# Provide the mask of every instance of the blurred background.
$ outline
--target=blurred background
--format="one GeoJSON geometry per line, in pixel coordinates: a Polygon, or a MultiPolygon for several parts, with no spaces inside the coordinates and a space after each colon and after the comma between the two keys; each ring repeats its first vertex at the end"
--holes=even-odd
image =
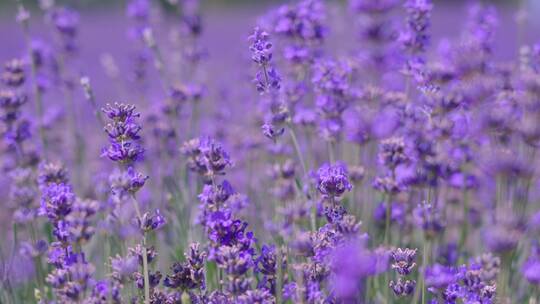
{"type": "MultiPolygon", "coordinates": [[[[292,1],[274,0],[203,0],[201,9],[203,29],[199,44],[205,51],[204,68],[199,69],[207,74],[197,76],[208,90],[203,110],[213,110],[224,98],[244,104],[256,104],[252,86],[253,74],[247,38],[259,19],[272,8],[292,1]]],[[[126,14],[126,1],[122,0],[56,0],[56,4],[64,4],[77,10],[80,14],[76,40],[77,54],[70,64],[74,79],[87,75],[91,81],[99,105],[114,101],[137,102],[139,91],[133,94],[130,79],[134,64],[134,56],[140,46],[129,37],[133,22],[126,14]],[[116,75],[111,77],[111,68],[116,75]]],[[[506,0],[492,1],[484,0],[485,3],[491,3],[497,7],[499,20],[494,43],[494,54],[498,60],[513,61],[517,59],[519,45],[535,43],[540,39],[540,0],[506,0]],[[518,30],[518,20],[527,24],[518,30]]],[[[464,25],[468,7],[474,1],[444,0],[435,0],[432,23],[433,40],[428,52],[434,53],[442,42],[458,38],[464,25]]],[[[330,27],[326,51],[335,55],[350,55],[358,46],[358,41],[353,24],[356,16],[348,10],[347,1],[328,0],[330,27]]],[[[154,0],[150,21],[156,38],[164,53],[164,57],[174,59],[175,44],[180,36],[181,21],[170,2],[179,0],[154,0]]],[[[25,41],[21,25],[16,22],[18,0],[0,0],[0,62],[25,55],[25,41]]],[[[55,0],[21,0],[30,13],[29,31],[32,38],[54,46],[54,37],[40,7],[55,0]]],[[[150,103],[143,105],[143,109],[153,107],[162,96],[156,69],[149,68],[146,89],[155,91],[143,93],[153,98],[150,103]]],[[[90,140],[104,141],[102,132],[93,123],[81,127],[90,140]]],[[[54,106],[63,103],[56,101],[62,99],[62,91],[50,90],[45,97],[50,110],[54,115],[54,106]]],[[[92,110],[89,104],[85,101],[82,89],[78,88],[75,92],[82,116],[92,110]]],[[[230,124],[239,128],[247,121],[241,112],[239,119],[234,119],[235,113],[225,115],[230,124]]],[[[101,147],[97,145],[90,148],[88,155],[99,155],[101,147]]],[[[171,71],[182,71],[182,66],[169,61],[171,71]]]]}

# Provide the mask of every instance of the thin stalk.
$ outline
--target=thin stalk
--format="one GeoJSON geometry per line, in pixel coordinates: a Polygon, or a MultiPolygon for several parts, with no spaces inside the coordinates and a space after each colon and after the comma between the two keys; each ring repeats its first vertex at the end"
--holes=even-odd
{"type": "MultiPolygon", "coordinates": [[[[149,281],[148,262],[146,246],[146,232],[143,231],[142,244],[143,249],[142,247],[143,253],[142,251],[143,265],[144,287],[144,302],[145,304],[149,304],[150,302],[150,288],[149,281]]],[[[132,195],[132,199],[133,203],[137,216],[138,217],[141,222],[142,220],[142,215],[139,208],[135,195],[132,195]]]]}
{"type": "Polygon", "coordinates": [[[148,262],[146,250],[146,234],[144,234],[143,237],[142,241],[143,251],[144,249],[143,258],[143,264],[144,284],[144,296],[145,296],[144,300],[145,304],[149,304],[150,302],[150,290],[149,281],[148,262]]]}
{"type": "Polygon", "coordinates": [[[510,253],[506,253],[502,255],[501,271],[498,277],[497,287],[498,297],[501,303],[506,303],[507,291],[508,293],[507,287],[509,284],[509,272],[511,268],[512,258],[512,254],[510,253]]]}
{"type": "MultiPolygon", "coordinates": [[[[296,135],[293,127],[291,123],[287,121],[287,124],[293,145],[298,158],[301,164],[303,172],[303,176],[307,179],[308,175],[307,166],[296,135]]],[[[314,205],[311,209],[310,220],[310,226],[312,231],[316,231],[316,213],[317,211],[315,206],[314,205]]],[[[311,186],[310,188],[310,194],[311,192],[311,186]]]]}
{"type": "MultiPolygon", "coordinates": [[[[46,136],[43,124],[43,110],[42,95],[37,82],[37,66],[32,53],[30,40],[29,27],[29,23],[27,19],[22,22],[23,33],[31,65],[32,87],[34,95],[35,103],[35,107],[39,126],[38,131],[45,159],[47,158],[47,148],[48,144],[46,138],[46,136]]],[[[21,0],[16,1],[19,2],[19,9],[22,13],[22,11],[26,11],[23,5],[21,0]]]]}
{"type": "Polygon", "coordinates": [[[282,259],[282,249],[280,246],[277,250],[277,260],[278,258],[276,265],[277,269],[276,290],[275,289],[276,304],[282,304],[282,292],[283,280],[282,259]]]}
{"type": "Polygon", "coordinates": [[[425,304],[427,299],[427,292],[425,284],[425,270],[429,264],[431,249],[431,240],[426,236],[424,236],[423,250],[422,259],[422,264],[419,270],[419,288],[416,289],[414,293],[412,303],[418,303],[419,297],[421,297],[421,304],[425,304]]]}
{"type": "MultiPolygon", "coordinates": [[[[44,271],[42,265],[40,256],[36,256],[34,259],[34,263],[36,270],[36,283],[40,292],[44,290],[44,271]]],[[[32,243],[35,245],[37,242],[37,234],[33,222],[30,222],[30,232],[32,243]]]]}
{"type": "Polygon", "coordinates": [[[422,270],[420,274],[421,294],[421,303],[424,304],[426,303],[427,295],[427,291],[425,281],[425,272],[426,268],[429,264],[431,247],[431,243],[429,238],[425,238],[424,243],[423,253],[422,270]]]}
{"type": "Polygon", "coordinates": [[[467,190],[464,190],[463,197],[463,220],[461,233],[459,243],[459,252],[462,254],[466,243],[468,232],[468,221],[467,217],[469,212],[469,204],[468,199],[467,190]]]}
{"type": "Polygon", "coordinates": [[[386,206],[385,223],[384,241],[384,245],[389,246],[391,241],[390,240],[391,219],[391,211],[392,207],[391,200],[391,195],[388,195],[388,198],[386,206]]]}
{"type": "MultiPolygon", "coordinates": [[[[222,285],[223,275],[222,268],[218,266],[217,267],[217,285],[219,290],[222,291],[223,287],[222,285]]],[[[211,177],[211,181],[213,189],[217,192],[217,186],[216,179],[214,174],[212,174],[211,177]]],[[[217,205],[217,209],[221,208],[219,207],[221,206],[217,205]]]]}
{"type": "Polygon", "coordinates": [[[291,123],[289,122],[288,121],[287,125],[289,129],[289,133],[290,133],[294,148],[298,158],[301,164],[304,176],[307,176],[307,166],[305,161],[296,135],[293,127],[291,123]]]}
{"type": "Polygon", "coordinates": [[[81,84],[83,88],[85,94],[85,98],[89,101],[94,111],[94,113],[101,127],[105,126],[105,122],[104,122],[102,114],[99,108],[98,108],[94,93],[88,77],[82,77],[80,81],[81,84]]]}
{"type": "Polygon", "coordinates": [[[156,69],[157,69],[161,79],[161,83],[164,91],[166,94],[170,84],[165,69],[165,65],[163,57],[161,52],[155,40],[151,29],[146,29],[143,34],[144,39],[147,46],[152,52],[154,56],[155,64],[156,69]]]}
{"type": "MultiPolygon", "coordinates": [[[[80,129],[77,123],[78,120],[73,93],[73,89],[64,83],[63,87],[64,97],[69,114],[68,121],[68,126],[72,133],[74,148],[74,157],[75,165],[77,169],[75,179],[78,186],[84,185],[82,172],[84,172],[85,144],[81,134],[80,129]]],[[[59,59],[59,72],[63,81],[69,78],[68,71],[66,68],[66,58],[62,53],[59,59]]]]}
{"type": "Polygon", "coordinates": [[[327,141],[327,147],[329,159],[329,160],[332,165],[335,161],[334,145],[333,144],[331,140],[327,141]]]}

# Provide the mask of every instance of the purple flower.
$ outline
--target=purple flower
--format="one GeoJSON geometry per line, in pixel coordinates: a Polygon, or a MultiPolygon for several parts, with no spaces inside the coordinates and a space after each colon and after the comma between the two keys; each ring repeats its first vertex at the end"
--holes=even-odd
{"type": "Polygon", "coordinates": [[[225,284],[227,290],[235,295],[242,294],[248,290],[251,280],[246,274],[253,266],[253,260],[251,254],[243,250],[237,246],[222,246],[218,248],[216,256],[216,261],[219,267],[223,269],[228,276],[228,280],[225,284]]]}
{"type": "Polygon", "coordinates": [[[444,229],[444,224],[438,210],[432,204],[424,203],[420,204],[414,209],[413,214],[416,225],[423,230],[428,236],[433,237],[444,229]]]}
{"type": "Polygon", "coordinates": [[[341,246],[332,251],[330,259],[332,273],[329,281],[337,298],[345,301],[354,299],[358,295],[362,288],[362,279],[375,274],[376,257],[360,242],[356,241],[352,241],[341,246]]]}
{"type": "Polygon", "coordinates": [[[17,120],[20,116],[20,107],[26,103],[28,99],[26,95],[18,94],[11,90],[0,90],[0,107],[2,110],[1,118],[3,122],[9,124],[17,120]]]}
{"type": "Polygon", "coordinates": [[[349,89],[349,81],[351,73],[351,68],[347,62],[342,61],[324,60],[319,60],[314,66],[312,80],[315,88],[316,96],[315,102],[320,113],[322,119],[319,125],[321,132],[326,140],[339,138],[341,132],[344,124],[341,116],[351,101],[349,89]]]}
{"type": "MultiPolygon", "coordinates": [[[[390,218],[391,223],[403,223],[405,218],[406,212],[404,204],[396,202],[391,203],[390,218]]],[[[386,209],[388,203],[384,202],[380,202],[374,210],[373,215],[374,219],[380,224],[384,224],[386,221],[386,209]]]]}
{"type": "Polygon", "coordinates": [[[202,137],[204,138],[193,139],[185,143],[181,149],[183,154],[189,157],[188,166],[191,170],[196,172],[204,176],[212,177],[218,175],[225,175],[225,170],[233,165],[228,154],[219,143],[208,137],[202,137]]]}
{"type": "Polygon", "coordinates": [[[276,13],[274,23],[274,31],[280,35],[282,35],[292,40],[298,40],[304,43],[320,43],[324,38],[326,34],[326,26],[324,25],[325,11],[323,2],[318,0],[304,0],[297,3],[297,4],[281,6],[276,13]]]}
{"type": "Polygon", "coordinates": [[[139,145],[140,137],[138,133],[140,132],[141,128],[136,121],[140,116],[140,114],[135,112],[135,105],[121,104],[116,103],[112,105],[109,104],[102,110],[111,121],[105,128],[105,132],[109,135],[110,146],[103,151],[103,155],[108,156],[112,161],[116,161],[122,164],[131,164],[140,159],[144,151],[139,145]]]}
{"type": "Polygon", "coordinates": [[[275,303],[275,299],[273,295],[267,290],[263,289],[257,289],[253,290],[249,290],[238,298],[238,303],[243,304],[250,304],[254,303],[261,304],[273,304],[275,303]]]}
{"type": "Polygon", "coordinates": [[[456,281],[456,271],[453,267],[444,266],[440,264],[435,264],[432,266],[426,268],[425,273],[425,278],[426,286],[429,287],[438,288],[436,289],[444,288],[449,285],[456,281]]]}
{"type": "Polygon", "coordinates": [[[350,184],[346,167],[343,164],[339,163],[334,165],[325,164],[318,169],[316,174],[317,180],[317,188],[321,194],[325,197],[340,197],[343,193],[352,189],[352,185],[350,184]]]}
{"type": "Polygon", "coordinates": [[[428,26],[429,28],[431,11],[433,7],[431,0],[407,0],[404,6],[405,6],[407,13],[407,26],[405,31],[401,32],[399,39],[407,51],[412,54],[416,54],[424,52],[425,48],[429,41],[429,35],[426,33],[428,26]]]}
{"type": "Polygon", "coordinates": [[[149,177],[142,174],[138,172],[136,172],[134,168],[130,166],[127,170],[122,172],[118,171],[113,172],[109,177],[109,182],[113,194],[119,197],[123,197],[129,195],[133,195],[137,193],[144,185],[149,177]]]}
{"type": "Polygon", "coordinates": [[[269,34],[258,27],[256,27],[251,35],[248,39],[253,42],[252,43],[249,48],[252,53],[252,60],[258,64],[262,66],[266,66],[270,62],[272,58],[272,44],[269,40],[269,34]]]}
{"type": "Polygon", "coordinates": [[[73,194],[71,186],[62,183],[60,184],[50,184],[44,191],[41,202],[41,210],[42,214],[47,215],[48,218],[52,220],[59,220],[66,217],[72,210],[73,205],[75,200],[75,195],[73,194]]]}
{"type": "Polygon", "coordinates": [[[261,128],[264,136],[274,141],[276,141],[279,137],[283,135],[285,131],[285,129],[281,127],[276,127],[276,126],[272,124],[264,123],[261,128]]]}
{"type": "MultiPolygon", "coordinates": [[[[161,280],[162,276],[161,272],[157,271],[153,273],[150,272],[148,273],[150,289],[154,289],[157,285],[158,286],[161,280]]],[[[137,272],[133,274],[133,277],[135,281],[135,286],[139,289],[143,290],[144,288],[144,278],[143,274],[137,272]]]]}
{"type": "Polygon", "coordinates": [[[45,163],[40,166],[38,181],[40,188],[44,189],[51,184],[66,184],[69,182],[68,178],[68,174],[66,168],[62,164],[58,163],[45,163]]]}
{"type": "Polygon", "coordinates": [[[126,8],[126,13],[128,17],[135,19],[144,21],[149,18],[148,17],[150,12],[150,2],[147,0],[131,0],[128,4],[126,8]]]}
{"type": "Polygon", "coordinates": [[[191,289],[204,288],[205,281],[204,272],[204,264],[206,257],[206,253],[200,250],[198,242],[190,245],[190,251],[184,254],[187,260],[185,263],[174,263],[171,268],[172,274],[166,276],[163,284],[167,287],[184,291],[191,289]]]}
{"type": "Polygon", "coordinates": [[[149,177],[140,173],[135,171],[133,167],[129,167],[127,171],[127,175],[129,179],[129,185],[127,189],[125,189],[131,193],[135,193],[143,187],[149,177]]]}
{"type": "Polygon", "coordinates": [[[142,219],[138,220],[139,225],[138,225],[141,230],[141,231],[146,232],[157,230],[161,228],[166,224],[166,220],[165,219],[161,214],[159,210],[160,209],[156,209],[152,215],[148,212],[147,212],[142,215],[142,219]]]}
{"type": "Polygon", "coordinates": [[[398,278],[397,282],[391,281],[388,286],[392,289],[396,296],[401,297],[411,295],[414,290],[416,286],[416,281],[404,280],[402,278],[398,278]]]}
{"type": "Polygon", "coordinates": [[[131,255],[137,257],[140,266],[144,265],[143,264],[143,252],[147,253],[146,254],[148,263],[150,263],[157,257],[157,253],[153,246],[151,247],[144,247],[140,245],[142,244],[138,244],[134,247],[129,249],[129,251],[131,255]]]}
{"type": "Polygon", "coordinates": [[[377,14],[383,13],[390,10],[399,4],[400,0],[349,0],[349,5],[351,9],[362,12],[366,13],[377,14]]]}
{"type": "Polygon", "coordinates": [[[53,11],[51,17],[58,31],[64,35],[69,36],[75,36],[79,22],[79,14],[75,11],[69,8],[65,7],[61,7],[53,11]]]}
{"type": "Polygon", "coordinates": [[[399,137],[395,137],[382,141],[380,145],[379,158],[380,162],[385,166],[391,169],[395,168],[399,165],[408,162],[409,158],[405,150],[405,146],[404,139],[399,137]]]}
{"type": "Polygon", "coordinates": [[[25,80],[24,66],[22,61],[18,59],[13,59],[6,62],[4,66],[4,71],[1,76],[1,80],[6,86],[16,88],[21,86],[24,84],[25,80]]]}
{"type": "Polygon", "coordinates": [[[276,69],[272,67],[261,71],[258,71],[254,80],[258,92],[262,94],[266,93],[271,91],[276,92],[281,88],[281,78],[276,69]]]}
{"type": "Polygon", "coordinates": [[[117,255],[116,257],[110,258],[110,262],[112,270],[112,275],[114,279],[118,281],[122,281],[126,278],[130,276],[137,271],[139,265],[137,256],[130,255],[126,257],[122,257],[117,255]]]}
{"type": "Polygon", "coordinates": [[[492,252],[497,253],[503,253],[508,252],[516,248],[523,232],[522,231],[523,227],[521,222],[511,210],[504,208],[500,208],[496,213],[495,217],[491,224],[492,225],[486,225],[482,231],[482,235],[485,246],[492,252]]]}
{"type": "Polygon", "coordinates": [[[392,269],[394,269],[402,276],[411,274],[412,269],[417,265],[414,261],[416,257],[417,249],[412,250],[412,249],[405,248],[405,249],[398,248],[392,251],[391,254],[393,261],[392,265],[392,269]]]}
{"type": "Polygon", "coordinates": [[[87,289],[90,289],[93,280],[92,276],[95,270],[94,266],[86,261],[84,254],[73,254],[69,257],[72,258],[60,268],[56,268],[46,277],[46,281],[53,287],[53,291],[57,299],[62,302],[74,302],[81,301],[84,297],[87,289]]]}
{"type": "MultiPolygon", "coordinates": [[[[254,268],[255,272],[262,274],[263,278],[258,285],[259,288],[264,288],[274,294],[276,286],[277,262],[276,250],[274,246],[263,245],[261,249],[261,254],[255,259],[255,263],[254,268]]],[[[282,267],[285,268],[282,263],[282,267]]]]}
{"type": "Polygon", "coordinates": [[[530,284],[539,285],[540,283],[540,259],[537,254],[532,254],[526,261],[523,265],[521,269],[522,274],[525,278],[530,284]]]}
{"type": "Polygon", "coordinates": [[[80,16],[79,16],[78,12],[70,8],[64,7],[56,8],[50,12],[50,17],[56,29],[60,35],[63,45],[63,50],[68,53],[76,51],[75,39],[77,34],[79,23],[80,16]]]}

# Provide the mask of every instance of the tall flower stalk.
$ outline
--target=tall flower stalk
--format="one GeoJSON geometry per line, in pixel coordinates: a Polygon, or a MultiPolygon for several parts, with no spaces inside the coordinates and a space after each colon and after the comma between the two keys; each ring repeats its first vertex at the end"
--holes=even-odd
{"type": "Polygon", "coordinates": [[[109,122],[104,129],[108,135],[110,144],[103,152],[102,154],[118,164],[123,174],[127,175],[128,183],[125,190],[130,196],[137,218],[137,227],[142,235],[141,241],[143,281],[144,291],[144,301],[146,304],[150,303],[151,297],[150,291],[151,287],[150,283],[148,257],[146,253],[148,248],[147,243],[147,234],[152,231],[161,228],[165,223],[165,219],[157,210],[152,214],[147,212],[141,213],[139,203],[136,198],[136,194],[144,185],[148,177],[136,172],[133,166],[137,161],[141,159],[144,151],[139,143],[141,128],[137,121],[140,115],[136,110],[134,105],[116,103],[113,105],[108,105],[103,110],[109,122]]]}

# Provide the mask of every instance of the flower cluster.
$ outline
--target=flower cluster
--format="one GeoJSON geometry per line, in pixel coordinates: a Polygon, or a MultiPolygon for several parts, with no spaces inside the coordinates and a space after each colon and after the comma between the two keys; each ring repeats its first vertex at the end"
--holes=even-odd
{"type": "Polygon", "coordinates": [[[426,269],[426,283],[440,299],[433,299],[434,303],[458,303],[461,301],[466,302],[493,303],[497,288],[495,280],[499,271],[500,263],[500,259],[491,255],[483,255],[475,259],[468,265],[463,265],[457,268],[451,268],[436,264],[433,267],[426,269]]]}
{"type": "Polygon", "coordinates": [[[317,94],[315,102],[321,116],[319,127],[322,137],[330,141],[335,141],[341,134],[343,127],[343,122],[342,115],[351,101],[351,94],[348,81],[351,74],[351,68],[348,63],[340,61],[327,60],[317,62],[313,68],[313,73],[312,80],[317,94]]]}
{"type": "Polygon", "coordinates": [[[110,121],[105,128],[105,131],[109,137],[110,145],[108,148],[103,151],[103,155],[108,157],[111,160],[123,164],[130,165],[142,158],[143,150],[139,143],[140,137],[139,133],[141,129],[136,120],[140,117],[140,114],[135,111],[135,105],[121,104],[116,103],[113,105],[107,105],[107,107],[102,110],[110,121]]]}
{"type": "Polygon", "coordinates": [[[406,0],[294,0],[267,11],[257,2],[245,11],[232,6],[218,17],[212,3],[198,0],[126,0],[123,21],[120,14],[78,11],[43,0],[33,10],[26,10],[24,0],[16,3],[19,30],[12,30],[2,18],[13,15],[9,4],[0,18],[5,48],[1,48],[0,99],[1,220],[0,303],[287,304],[411,303],[450,304],[534,303],[539,300],[540,270],[540,158],[540,43],[530,35],[536,25],[527,19],[529,11],[511,4],[472,4],[463,15],[458,1],[406,0]],[[248,13],[261,14],[246,28],[242,23],[248,13]],[[499,10],[506,30],[496,33],[499,10]],[[131,103],[106,104],[106,100],[127,100],[131,103]],[[449,23],[457,33],[446,36],[449,23]],[[127,40],[113,36],[125,31],[127,40]],[[99,31],[99,44],[92,40],[99,31]]]}
{"type": "Polygon", "coordinates": [[[416,265],[415,261],[417,249],[412,250],[407,248],[404,249],[398,248],[396,250],[392,251],[391,255],[393,260],[391,267],[398,273],[398,278],[396,282],[390,280],[389,286],[397,296],[404,296],[411,295],[415,288],[416,284],[416,280],[411,280],[405,279],[412,271],[416,265]]]}
{"type": "Polygon", "coordinates": [[[189,158],[188,163],[189,169],[203,176],[212,177],[225,174],[225,169],[231,167],[232,163],[227,152],[226,153],[221,144],[208,137],[199,138],[193,139],[184,143],[181,149],[182,153],[189,158]]]}

